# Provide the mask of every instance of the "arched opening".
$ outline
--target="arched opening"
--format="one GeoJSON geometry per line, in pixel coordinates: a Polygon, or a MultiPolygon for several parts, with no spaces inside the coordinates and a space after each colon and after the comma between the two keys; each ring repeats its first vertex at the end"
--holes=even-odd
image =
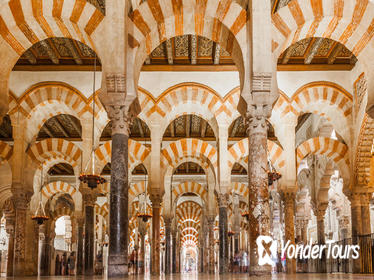
{"type": "Polygon", "coordinates": [[[74,170],[72,166],[70,164],[66,163],[59,163],[54,165],[48,170],[48,174],[50,178],[64,176],[74,176],[74,170]]]}
{"type": "Polygon", "coordinates": [[[188,114],[184,115],[178,117],[171,122],[166,129],[163,135],[163,141],[173,141],[184,138],[197,138],[206,141],[215,141],[216,139],[214,132],[210,124],[205,120],[199,116],[195,115],[188,114]]]}
{"type": "Polygon", "coordinates": [[[72,245],[71,239],[72,237],[72,227],[71,220],[69,216],[62,216],[57,219],[55,223],[55,233],[54,246],[55,250],[60,251],[71,251],[72,245]]]}
{"type": "Polygon", "coordinates": [[[82,127],[80,121],[75,117],[71,115],[65,114],[61,114],[52,117],[45,122],[38,133],[37,140],[40,141],[47,138],[61,138],[68,139],[74,141],[81,140],[82,134],[82,127]]]}

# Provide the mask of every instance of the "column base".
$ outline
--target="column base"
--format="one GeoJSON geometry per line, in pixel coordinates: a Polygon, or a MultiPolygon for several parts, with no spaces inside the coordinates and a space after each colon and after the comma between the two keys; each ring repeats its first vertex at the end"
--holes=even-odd
{"type": "Polygon", "coordinates": [[[249,275],[252,276],[257,276],[270,275],[272,270],[271,266],[267,265],[262,266],[256,265],[254,266],[250,266],[249,269],[249,275]]]}
{"type": "Polygon", "coordinates": [[[108,260],[108,277],[112,278],[115,277],[123,277],[128,275],[128,264],[124,262],[125,256],[110,256],[108,260]]]}

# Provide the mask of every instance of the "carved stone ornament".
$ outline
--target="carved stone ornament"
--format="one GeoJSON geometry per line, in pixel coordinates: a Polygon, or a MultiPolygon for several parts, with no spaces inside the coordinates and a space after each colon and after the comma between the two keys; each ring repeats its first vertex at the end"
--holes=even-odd
{"type": "Polygon", "coordinates": [[[128,108],[125,106],[115,105],[111,105],[113,106],[106,106],[106,109],[109,117],[112,122],[112,135],[117,134],[122,134],[129,135],[131,123],[130,123],[132,119],[129,115],[128,112],[128,108]]]}
{"type": "Polygon", "coordinates": [[[106,77],[106,85],[108,94],[116,94],[121,93],[125,94],[126,88],[126,79],[124,74],[107,74],[106,77]]]}

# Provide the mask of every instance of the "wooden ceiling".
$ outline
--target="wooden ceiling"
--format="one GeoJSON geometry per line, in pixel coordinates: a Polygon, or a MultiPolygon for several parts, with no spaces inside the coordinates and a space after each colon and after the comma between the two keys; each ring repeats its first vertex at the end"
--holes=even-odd
{"type": "Polygon", "coordinates": [[[177,167],[173,175],[204,175],[205,173],[203,169],[202,169],[200,165],[193,162],[185,162],[177,167]]]}
{"type": "Polygon", "coordinates": [[[48,174],[51,176],[72,176],[74,175],[74,171],[71,165],[66,163],[60,163],[53,166],[49,169],[48,174]]]}
{"type": "Polygon", "coordinates": [[[38,133],[37,140],[42,140],[48,138],[63,138],[71,140],[81,140],[82,128],[79,120],[73,116],[65,114],[61,114],[53,117],[46,121],[38,133]]]}

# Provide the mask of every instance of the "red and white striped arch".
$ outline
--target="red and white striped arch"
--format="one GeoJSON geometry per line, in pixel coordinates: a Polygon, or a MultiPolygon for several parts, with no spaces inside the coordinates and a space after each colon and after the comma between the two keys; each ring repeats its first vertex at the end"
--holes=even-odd
{"type": "Polygon", "coordinates": [[[64,139],[50,138],[38,142],[30,146],[26,152],[35,163],[39,165],[44,163],[52,158],[59,157],[63,158],[67,162],[74,167],[79,163],[80,163],[81,151],[79,147],[73,143],[64,139]]]}
{"type": "Polygon", "coordinates": [[[217,156],[218,158],[217,150],[211,145],[204,141],[198,139],[190,138],[188,139],[182,139],[171,143],[161,151],[162,157],[161,162],[161,166],[165,168],[169,165],[173,167],[177,167],[179,160],[188,157],[197,158],[201,159],[202,158],[206,160],[208,164],[212,166],[216,172],[217,166],[217,156]]]}
{"type": "Polygon", "coordinates": [[[52,182],[44,186],[41,191],[44,198],[48,200],[50,198],[54,195],[58,193],[64,193],[69,194],[72,198],[77,191],[77,190],[75,187],[65,182],[61,181],[55,181],[57,182],[52,182]]]}
{"type": "Polygon", "coordinates": [[[206,202],[207,200],[207,191],[205,187],[200,184],[196,182],[188,181],[181,183],[178,186],[174,187],[172,192],[174,197],[174,198],[178,198],[180,196],[185,193],[194,193],[198,195],[206,202]]]}
{"type": "Polygon", "coordinates": [[[357,58],[368,45],[374,34],[374,21],[373,17],[374,11],[374,3],[368,0],[292,0],[288,5],[282,8],[272,16],[273,50],[275,59],[277,59],[282,52],[294,43],[305,38],[314,37],[320,37],[329,38],[339,42],[346,46],[357,58]]]}
{"type": "Polygon", "coordinates": [[[97,204],[95,204],[95,211],[97,215],[101,215],[104,219],[105,220],[107,220],[109,213],[109,206],[108,202],[106,202],[101,206],[97,204]]]}
{"type": "Polygon", "coordinates": [[[349,151],[348,146],[344,144],[339,141],[329,138],[321,137],[316,137],[307,140],[298,146],[296,150],[297,162],[297,166],[299,166],[302,160],[309,155],[313,154],[316,155],[324,155],[328,158],[334,161],[340,170],[341,174],[345,180],[345,184],[351,183],[349,180],[350,176],[350,172],[349,151]]]}
{"type": "MultiPolygon", "coordinates": [[[[147,165],[146,160],[151,150],[139,142],[131,139],[128,139],[128,154],[129,174],[138,164],[144,164],[145,168],[147,165]]],[[[109,162],[111,162],[111,159],[112,141],[110,140],[105,142],[105,143],[101,145],[95,150],[95,154],[97,161],[96,171],[101,172],[105,165],[109,162]]]]}
{"type": "Polygon", "coordinates": [[[235,193],[240,195],[246,199],[248,197],[249,193],[248,183],[236,182],[232,182],[231,185],[231,192],[235,193]]]}
{"type": "MultiPolygon", "coordinates": [[[[228,153],[229,157],[228,161],[228,165],[231,170],[234,164],[238,162],[244,158],[248,157],[249,147],[248,138],[245,138],[230,147],[228,153]]],[[[285,164],[284,154],[283,153],[283,149],[277,144],[271,140],[267,140],[268,151],[268,155],[271,161],[275,168],[279,170],[283,168],[285,164]]]]}
{"type": "MultiPolygon", "coordinates": [[[[247,49],[246,32],[247,13],[239,4],[234,1],[220,0],[204,0],[193,1],[171,0],[164,1],[156,0],[144,1],[129,14],[129,45],[134,48],[132,57],[130,59],[130,65],[134,65],[134,82],[136,87],[141,67],[147,55],[164,41],[173,37],[186,34],[194,34],[203,36],[217,42],[231,54],[238,66],[239,70],[244,70],[243,54],[245,54],[247,49]]],[[[244,76],[244,71],[240,71],[243,78],[244,76]]]]}

